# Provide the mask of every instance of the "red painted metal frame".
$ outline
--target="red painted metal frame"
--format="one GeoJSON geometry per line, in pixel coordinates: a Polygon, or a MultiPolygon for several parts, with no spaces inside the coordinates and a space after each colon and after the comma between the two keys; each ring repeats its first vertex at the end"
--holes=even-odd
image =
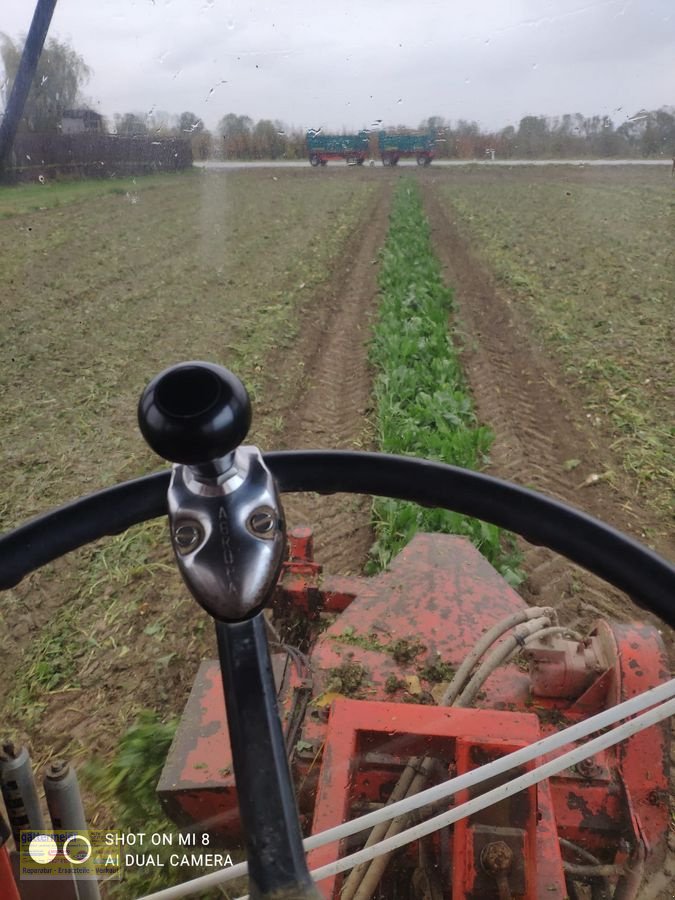
{"type": "Polygon", "coordinates": [[[6,846],[0,847],[0,897],[4,900],[21,900],[14,877],[11,861],[6,846]]]}
{"type": "MultiPolygon", "coordinates": [[[[371,749],[378,744],[377,737],[386,745],[391,737],[397,734],[407,737],[400,761],[401,770],[408,756],[429,754],[444,757],[448,770],[460,774],[476,767],[475,754],[492,758],[506,754],[536,741],[541,736],[537,716],[486,710],[462,709],[339,699],[334,702],[328,724],[312,831],[322,831],[352,818],[351,808],[355,799],[355,771],[365,753],[364,738],[371,749]]],[[[479,886],[486,876],[478,870],[472,849],[477,827],[489,820],[491,827],[485,830],[496,840],[500,838],[500,823],[514,822],[513,832],[521,831],[523,849],[522,860],[526,889],[520,896],[529,900],[544,896],[561,898],[565,896],[565,885],[550,794],[545,784],[530,789],[515,803],[511,800],[493,806],[488,816],[475,815],[470,822],[465,819],[456,824],[450,845],[440,850],[453,856],[453,897],[490,896],[490,884],[479,886]],[[520,809],[520,822],[515,826],[515,807],[520,809]]],[[[310,852],[309,862],[312,869],[329,863],[344,855],[345,849],[331,843],[310,852]]],[[[330,877],[319,884],[325,898],[339,897],[339,880],[330,877]]],[[[465,790],[455,798],[457,805],[470,797],[465,790]]],[[[496,897],[496,883],[491,883],[496,897]]]]}
{"type": "MultiPolygon", "coordinates": [[[[337,670],[346,665],[362,665],[366,678],[356,692],[364,708],[393,707],[418,736],[435,716],[449,713],[427,704],[438,687],[425,679],[424,666],[434,658],[456,668],[485,629],[526,604],[465,539],[441,535],[417,535],[392,563],[389,570],[373,578],[330,578],[313,559],[311,530],[298,528],[290,537],[290,550],[274,601],[275,618],[295,617],[315,631],[310,653],[310,671],[303,674],[282,654],[276,654],[280,709],[288,739],[300,809],[307,829],[325,801],[317,799],[320,767],[331,764],[329,713],[331,684],[337,670]],[[425,650],[397,660],[390,647],[396,640],[417,641],[425,650]],[[392,678],[406,686],[391,691],[392,678]],[[338,615],[326,629],[326,614],[338,615]]],[[[628,847],[643,842],[655,866],[661,862],[669,826],[668,791],[668,726],[664,722],[558,776],[539,789],[541,819],[537,833],[548,827],[549,847],[557,850],[556,833],[594,851],[604,862],[623,861],[628,847]],[[541,804],[541,797],[551,797],[551,804],[541,804]]],[[[599,621],[594,642],[601,645],[603,664],[579,698],[554,698],[532,695],[530,674],[512,662],[490,676],[476,702],[477,712],[487,709],[518,722],[524,713],[537,716],[542,734],[548,734],[658,684],[669,677],[664,647],[655,628],[638,624],[617,625],[599,621]]],[[[215,661],[200,671],[160,783],[160,794],[171,815],[180,823],[220,820],[213,830],[231,847],[239,836],[237,802],[219,673],[215,661]]],[[[395,760],[354,774],[353,788],[368,802],[379,802],[387,793],[395,776],[395,760]]],[[[390,742],[390,754],[403,753],[407,745],[401,734],[390,742]]],[[[489,748],[494,732],[479,735],[482,744],[489,748]]],[[[467,839],[467,858],[472,856],[473,833],[467,839]]],[[[469,870],[465,879],[478,877],[469,870]]]]}
{"type": "Polygon", "coordinates": [[[361,164],[368,158],[369,152],[367,151],[354,151],[341,153],[317,152],[310,153],[310,158],[315,157],[324,163],[329,161],[346,160],[344,161],[355,160],[361,160],[361,164]]]}
{"type": "Polygon", "coordinates": [[[434,151],[423,150],[415,151],[405,151],[396,149],[398,150],[385,151],[380,154],[383,162],[386,166],[388,164],[385,160],[389,161],[389,165],[393,159],[395,165],[402,158],[414,158],[416,159],[423,158],[427,160],[427,165],[431,163],[435,157],[434,151]]]}
{"type": "MultiPolygon", "coordinates": [[[[217,660],[202,661],[184,712],[179,729],[170,749],[157,789],[160,800],[170,818],[182,826],[199,823],[204,829],[221,836],[229,847],[242,844],[238,804],[220,668],[217,660]]],[[[282,691],[288,675],[286,655],[273,653],[271,659],[278,691],[282,691]]]]}

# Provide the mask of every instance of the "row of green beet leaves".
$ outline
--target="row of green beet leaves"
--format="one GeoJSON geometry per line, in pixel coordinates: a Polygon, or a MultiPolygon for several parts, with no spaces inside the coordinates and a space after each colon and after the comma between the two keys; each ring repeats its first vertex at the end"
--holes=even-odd
{"type": "MultiPolygon", "coordinates": [[[[440,266],[432,248],[429,228],[415,181],[403,178],[395,191],[388,235],[382,252],[379,282],[381,297],[378,322],[375,327],[370,356],[376,371],[374,387],[380,448],[383,452],[421,457],[476,470],[485,464],[493,438],[491,431],[478,423],[451,334],[452,293],[443,281],[440,266]]],[[[420,507],[412,503],[378,498],[374,503],[375,542],[371,551],[370,571],[382,570],[418,531],[442,532],[466,536],[512,585],[520,584],[519,556],[512,537],[495,526],[454,512],[420,507]]]]}

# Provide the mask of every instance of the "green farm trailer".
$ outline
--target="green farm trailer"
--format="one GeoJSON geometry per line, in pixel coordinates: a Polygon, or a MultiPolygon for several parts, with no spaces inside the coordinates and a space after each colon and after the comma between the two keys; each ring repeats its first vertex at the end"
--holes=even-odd
{"type": "Polygon", "coordinates": [[[383,165],[388,166],[396,165],[402,157],[414,157],[419,165],[428,167],[434,156],[434,147],[435,137],[434,133],[403,134],[389,133],[381,131],[378,136],[378,146],[383,165]]]}
{"type": "Polygon", "coordinates": [[[317,131],[307,131],[306,142],[310,165],[315,166],[324,166],[330,160],[344,159],[348,165],[362,165],[369,154],[369,140],[367,132],[362,131],[357,134],[347,135],[335,135],[325,134],[321,130],[317,131]]]}

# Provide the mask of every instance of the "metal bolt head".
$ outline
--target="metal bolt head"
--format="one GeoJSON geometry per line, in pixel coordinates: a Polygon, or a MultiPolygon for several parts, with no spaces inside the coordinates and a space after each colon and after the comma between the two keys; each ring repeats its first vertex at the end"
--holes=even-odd
{"type": "Polygon", "coordinates": [[[10,741],[7,741],[2,744],[2,750],[0,753],[0,760],[7,761],[16,758],[17,752],[14,743],[10,741]]]}
{"type": "Polygon", "coordinates": [[[203,537],[203,532],[200,525],[196,523],[183,523],[174,530],[174,542],[179,553],[186,554],[192,551],[201,541],[203,537]]]}
{"type": "Polygon", "coordinates": [[[499,840],[488,843],[481,852],[480,857],[480,861],[481,865],[486,872],[495,877],[505,874],[510,870],[513,862],[513,852],[510,846],[503,841],[499,840]]]}
{"type": "Polygon", "coordinates": [[[56,760],[49,765],[46,772],[46,776],[51,780],[61,780],[66,777],[69,771],[69,765],[66,761],[60,760],[56,760]]]}
{"type": "Polygon", "coordinates": [[[590,757],[579,761],[576,765],[577,772],[583,777],[588,779],[592,779],[600,777],[602,773],[602,769],[595,761],[592,757],[590,757]]]}
{"type": "Polygon", "coordinates": [[[249,517],[248,522],[248,527],[253,534],[259,537],[270,538],[274,535],[277,524],[277,515],[274,510],[266,507],[261,507],[253,512],[249,517]]]}

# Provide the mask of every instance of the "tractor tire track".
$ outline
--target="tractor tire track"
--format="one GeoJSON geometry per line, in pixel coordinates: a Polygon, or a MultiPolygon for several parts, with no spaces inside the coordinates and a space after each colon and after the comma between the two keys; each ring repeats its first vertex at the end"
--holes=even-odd
{"type": "MultiPolygon", "coordinates": [[[[480,421],[490,426],[495,434],[488,471],[571,504],[641,539],[645,524],[652,524],[653,516],[638,507],[633,498],[603,484],[580,488],[592,471],[603,471],[598,439],[575,411],[581,406],[565,388],[553,364],[536,345],[524,314],[499,289],[474,254],[451,214],[438,200],[430,179],[421,181],[435,249],[455,294],[464,363],[480,421]],[[573,472],[565,470],[565,461],[572,459],[584,460],[573,472]]],[[[562,622],[582,628],[601,615],[621,621],[649,618],[661,631],[674,659],[673,631],[637,606],[630,598],[574,564],[546,549],[521,542],[527,579],[520,591],[529,602],[556,607],[562,622]]]]}
{"type": "MultiPolygon", "coordinates": [[[[448,210],[437,200],[431,181],[425,181],[423,191],[435,248],[454,293],[464,350],[463,359],[480,420],[490,426],[495,434],[489,471],[496,476],[521,483],[575,506],[641,539],[645,525],[658,525],[647,511],[638,507],[627,489],[622,495],[600,483],[581,492],[580,486],[591,471],[580,466],[573,474],[565,470],[566,459],[595,459],[595,469],[604,471],[598,458],[606,454],[597,437],[573,411],[582,408],[561,383],[554,366],[535,344],[526,320],[506,295],[502,296],[474,254],[448,210]]],[[[636,605],[629,597],[554,552],[520,541],[527,580],[520,590],[527,602],[556,608],[561,621],[584,632],[600,616],[618,621],[648,620],[660,631],[672,664],[675,660],[674,631],[657,618],[636,605]]],[[[665,900],[675,897],[675,832],[671,831],[663,864],[648,874],[639,891],[639,900],[665,900]]],[[[675,742],[670,741],[671,797],[675,797],[675,742]]],[[[672,542],[656,548],[672,559],[672,542]]]]}
{"type": "MultiPolygon", "coordinates": [[[[328,285],[307,304],[302,314],[307,323],[297,344],[297,358],[302,367],[302,376],[283,413],[284,424],[280,446],[289,449],[373,449],[369,419],[372,401],[372,378],[367,359],[367,346],[377,305],[377,257],[386,236],[391,189],[390,183],[382,183],[376,187],[372,201],[350,239],[328,285]]],[[[284,502],[289,527],[304,524],[313,525],[316,557],[331,572],[352,573],[362,570],[372,541],[370,498],[347,495],[320,496],[307,494],[285,495],[284,502]]]]}

